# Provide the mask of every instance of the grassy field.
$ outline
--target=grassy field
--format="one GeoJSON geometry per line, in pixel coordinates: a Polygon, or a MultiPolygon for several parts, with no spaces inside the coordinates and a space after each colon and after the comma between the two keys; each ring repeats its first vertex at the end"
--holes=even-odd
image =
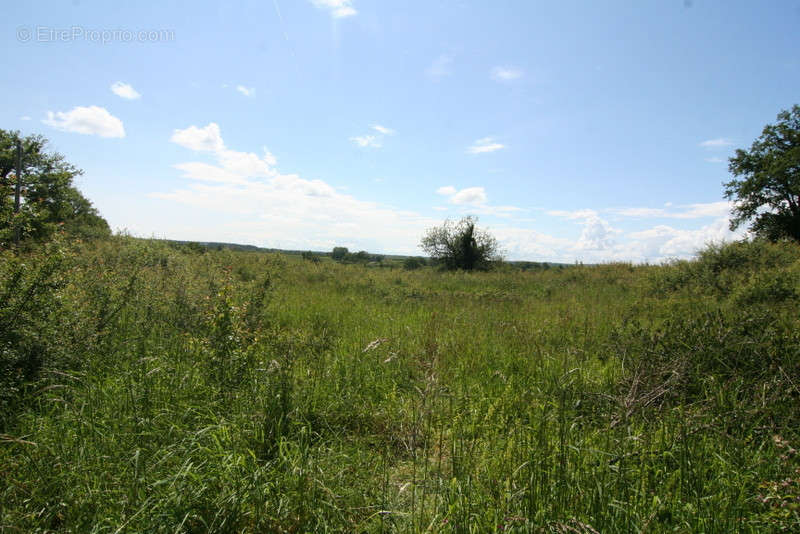
{"type": "Polygon", "coordinates": [[[472,273],[379,268],[252,252],[213,251],[117,236],[109,240],[82,244],[51,243],[39,251],[0,257],[0,532],[538,532],[575,533],[799,531],[800,523],[800,315],[800,252],[796,245],[742,244],[708,248],[697,261],[658,266],[611,265],[472,273]]]}

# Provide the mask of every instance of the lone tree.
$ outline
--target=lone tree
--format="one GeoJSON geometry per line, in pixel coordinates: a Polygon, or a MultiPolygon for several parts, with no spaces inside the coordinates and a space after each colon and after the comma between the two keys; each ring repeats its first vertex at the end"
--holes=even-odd
{"type": "Polygon", "coordinates": [[[458,269],[469,270],[488,270],[495,264],[503,260],[497,240],[489,233],[476,227],[477,218],[470,216],[462,218],[457,224],[447,219],[442,226],[430,228],[421,240],[420,247],[432,258],[442,263],[447,269],[454,270],[458,269]]]}
{"type": "Polygon", "coordinates": [[[735,201],[730,226],[733,231],[747,221],[752,221],[749,228],[755,235],[772,240],[790,238],[800,242],[800,106],[794,105],[790,111],[783,111],[777,115],[778,123],[765,126],[761,135],[752,145],[749,151],[737,149],[735,156],[729,159],[729,171],[736,177],[725,185],[725,197],[735,201]]]}
{"type": "Polygon", "coordinates": [[[73,185],[73,180],[83,172],[65,161],[61,154],[46,151],[47,140],[40,135],[20,136],[19,132],[0,129],[0,249],[10,243],[16,231],[22,239],[46,240],[59,228],[71,235],[79,237],[102,237],[111,234],[107,223],[92,205],[73,185]],[[22,177],[17,176],[17,142],[21,144],[22,177]],[[15,207],[15,194],[18,189],[20,193],[20,205],[15,207]]]}

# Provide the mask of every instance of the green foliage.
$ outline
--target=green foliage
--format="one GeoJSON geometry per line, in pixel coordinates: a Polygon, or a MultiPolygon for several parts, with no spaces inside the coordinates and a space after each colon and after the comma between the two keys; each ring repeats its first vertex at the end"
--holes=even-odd
{"type": "Polygon", "coordinates": [[[302,252],[301,256],[304,260],[313,262],[314,263],[319,263],[320,260],[318,255],[310,251],[306,251],[302,252]]]}
{"type": "Polygon", "coordinates": [[[82,172],[64,160],[60,154],[46,152],[47,141],[43,136],[32,135],[22,139],[19,132],[0,130],[0,248],[8,246],[13,240],[15,228],[19,229],[21,238],[39,241],[48,240],[58,229],[78,238],[96,238],[111,235],[108,225],[91,204],[73,185],[74,178],[82,172]],[[21,140],[23,148],[22,162],[21,207],[19,213],[14,213],[14,193],[16,181],[16,146],[17,140],[21,140]]]}
{"type": "Polygon", "coordinates": [[[344,259],[349,253],[348,249],[345,247],[334,247],[332,253],[332,258],[335,260],[340,261],[344,259]]]}
{"type": "Polygon", "coordinates": [[[27,532],[652,532],[781,532],[800,528],[796,501],[800,341],[795,299],[784,292],[798,271],[796,244],[740,243],[710,248],[696,261],[663,266],[608,265],[483,272],[373,269],[358,263],[304,261],[303,256],[212,250],[116,236],[106,240],[53,242],[20,254],[0,253],[0,360],[3,391],[0,436],[0,525],[7,530],[27,532]]]}
{"type": "Polygon", "coordinates": [[[407,257],[403,262],[403,268],[406,270],[415,270],[425,266],[427,262],[426,262],[425,258],[419,257],[407,257]]]}
{"type": "Polygon", "coordinates": [[[650,287],[657,294],[664,295],[677,292],[690,292],[694,294],[725,299],[734,304],[757,304],[774,305],[783,302],[792,302],[800,296],[800,246],[792,242],[773,243],[762,239],[723,244],[711,245],[700,252],[695,261],[677,261],[670,264],[652,269],[650,275],[650,287]]]}
{"type": "Polygon", "coordinates": [[[730,229],[734,229],[751,220],[750,230],[757,235],[774,241],[784,238],[800,241],[800,105],[794,105],[791,110],[779,112],[776,125],[766,125],[761,135],[752,145],[749,151],[738,149],[735,156],[730,159],[729,171],[736,177],[725,185],[725,196],[736,202],[730,229]]]}
{"type": "Polygon", "coordinates": [[[430,257],[439,262],[447,269],[452,270],[460,269],[468,271],[475,270],[487,270],[502,260],[498,244],[495,238],[485,231],[476,228],[477,218],[468,216],[455,223],[447,219],[442,226],[430,228],[422,239],[420,246],[430,257]]]}

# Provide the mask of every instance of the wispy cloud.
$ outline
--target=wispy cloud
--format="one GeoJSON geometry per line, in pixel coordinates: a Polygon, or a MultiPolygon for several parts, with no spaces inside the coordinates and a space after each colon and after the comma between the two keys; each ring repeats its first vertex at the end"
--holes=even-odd
{"type": "Polygon", "coordinates": [[[394,135],[395,131],[393,129],[377,124],[373,124],[370,128],[379,133],[375,134],[367,134],[359,136],[355,136],[348,138],[356,145],[363,148],[381,148],[383,145],[383,140],[385,136],[394,135]]]}
{"type": "Polygon", "coordinates": [[[597,211],[590,209],[582,209],[578,210],[567,211],[563,210],[549,210],[545,212],[546,214],[557,217],[560,217],[573,220],[576,219],[583,219],[597,216],[597,211]]]}
{"type": "Polygon", "coordinates": [[[110,86],[112,92],[118,96],[125,99],[132,100],[139,99],[142,95],[137,91],[129,84],[118,81],[110,86]]]}
{"type": "Polygon", "coordinates": [[[699,142],[699,146],[709,149],[719,149],[734,145],[734,143],[729,139],[725,138],[717,138],[713,139],[706,140],[700,143],[699,142]]]}
{"type": "Polygon", "coordinates": [[[236,90],[243,95],[247,97],[251,97],[255,96],[256,89],[253,87],[248,87],[241,85],[237,85],[236,90]]]}
{"type": "Polygon", "coordinates": [[[350,140],[357,145],[363,148],[378,148],[382,147],[381,136],[373,135],[367,135],[350,137],[350,140]]]}
{"type": "Polygon", "coordinates": [[[67,112],[47,112],[47,118],[41,121],[45,124],[62,131],[78,133],[88,135],[95,135],[108,138],[125,138],[125,133],[122,121],[108,112],[105,108],[97,106],[90,106],[86,107],[78,106],[67,112]]]}
{"type": "Polygon", "coordinates": [[[635,218],[662,218],[685,219],[694,219],[708,217],[724,217],[733,209],[733,203],[726,201],[719,201],[707,203],[697,203],[679,206],[672,208],[672,203],[666,203],[664,207],[672,209],[639,207],[619,208],[614,208],[606,210],[616,215],[635,218]]]}
{"type": "Polygon", "coordinates": [[[374,124],[371,128],[382,134],[387,135],[392,135],[396,132],[394,130],[383,126],[378,124],[374,124]]]}
{"type": "Polygon", "coordinates": [[[426,74],[431,78],[436,81],[452,74],[452,65],[455,58],[450,54],[444,53],[439,55],[426,70],[426,74]]]}
{"type": "Polygon", "coordinates": [[[521,78],[523,75],[523,71],[517,67],[509,66],[496,66],[491,71],[490,75],[493,80],[500,82],[509,82],[521,78]]]}
{"type": "Polygon", "coordinates": [[[705,161],[711,163],[724,163],[725,160],[723,158],[715,157],[708,157],[710,158],[706,158],[705,161]]]}
{"type": "Polygon", "coordinates": [[[19,119],[23,121],[29,121],[33,119],[30,116],[24,115],[19,118],[19,119]]]}
{"type": "Polygon", "coordinates": [[[355,16],[358,12],[353,6],[352,0],[311,0],[312,4],[319,9],[327,10],[333,18],[344,18],[346,17],[355,16]]]}
{"type": "Polygon", "coordinates": [[[471,146],[467,148],[467,153],[473,154],[488,153],[496,151],[505,148],[505,145],[497,143],[491,136],[476,140],[471,146]]]}

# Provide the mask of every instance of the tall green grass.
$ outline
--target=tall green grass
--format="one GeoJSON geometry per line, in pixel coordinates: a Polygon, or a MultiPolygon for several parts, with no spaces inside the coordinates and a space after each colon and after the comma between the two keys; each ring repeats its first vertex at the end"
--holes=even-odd
{"type": "Polygon", "coordinates": [[[79,245],[55,242],[38,252],[0,257],[0,365],[2,372],[0,427],[0,532],[774,532],[800,529],[799,423],[800,373],[797,298],[800,287],[800,253],[795,245],[739,244],[708,248],[696,261],[659,266],[605,265],[521,272],[447,273],[430,269],[382,269],[258,253],[203,250],[123,237],[79,245]]]}

